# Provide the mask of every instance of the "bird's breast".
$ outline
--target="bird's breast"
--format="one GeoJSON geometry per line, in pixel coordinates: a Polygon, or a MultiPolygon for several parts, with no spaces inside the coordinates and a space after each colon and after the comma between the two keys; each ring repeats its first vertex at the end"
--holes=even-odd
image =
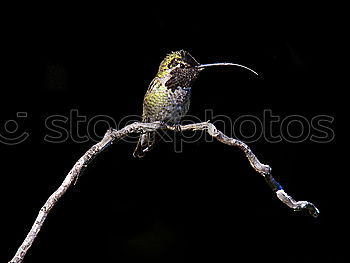
{"type": "Polygon", "coordinates": [[[155,85],[149,89],[145,96],[144,100],[143,109],[143,117],[149,121],[167,121],[176,122],[173,120],[177,120],[187,113],[189,107],[191,88],[189,87],[181,88],[183,87],[178,87],[175,89],[168,89],[166,86],[159,83],[159,85],[155,85]]]}

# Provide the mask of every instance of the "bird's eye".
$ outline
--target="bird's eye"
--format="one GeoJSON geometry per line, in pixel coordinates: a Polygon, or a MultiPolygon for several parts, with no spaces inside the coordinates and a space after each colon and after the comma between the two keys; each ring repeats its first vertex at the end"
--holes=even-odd
{"type": "Polygon", "coordinates": [[[185,64],[181,63],[180,66],[180,68],[185,68],[187,66],[185,64]]]}

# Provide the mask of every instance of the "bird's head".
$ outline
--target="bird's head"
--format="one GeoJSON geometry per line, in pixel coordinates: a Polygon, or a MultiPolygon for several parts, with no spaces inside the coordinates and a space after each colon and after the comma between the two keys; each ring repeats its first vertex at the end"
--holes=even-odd
{"type": "Polygon", "coordinates": [[[171,53],[167,55],[161,63],[158,70],[157,77],[167,79],[166,86],[169,88],[174,89],[178,87],[190,87],[199,75],[199,72],[206,68],[216,66],[236,66],[247,69],[257,75],[259,75],[251,69],[245,66],[239,64],[231,63],[221,63],[201,64],[196,61],[190,54],[189,52],[182,50],[171,53]]]}
{"type": "Polygon", "coordinates": [[[200,64],[191,56],[189,52],[182,50],[178,51],[172,52],[168,54],[160,64],[157,76],[162,77],[168,74],[173,74],[171,75],[184,73],[187,71],[191,71],[195,70],[199,72],[200,70],[201,69],[197,68],[200,64]]]}

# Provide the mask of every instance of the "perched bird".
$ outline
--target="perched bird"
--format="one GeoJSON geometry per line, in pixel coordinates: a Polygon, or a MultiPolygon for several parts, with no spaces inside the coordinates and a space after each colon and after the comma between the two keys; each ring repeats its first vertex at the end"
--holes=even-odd
{"type": "MultiPolygon", "coordinates": [[[[181,50],[167,55],[161,63],[157,75],[152,81],[144,97],[143,104],[142,122],[148,123],[157,121],[171,125],[179,125],[182,117],[187,113],[190,104],[191,88],[194,82],[197,78],[199,74],[204,68],[212,66],[239,66],[247,69],[256,74],[258,74],[252,70],[239,64],[227,63],[199,64],[187,51],[181,50]]],[[[154,146],[157,136],[156,132],[149,132],[144,134],[141,134],[136,148],[133,155],[136,157],[140,158],[154,146]]]]}

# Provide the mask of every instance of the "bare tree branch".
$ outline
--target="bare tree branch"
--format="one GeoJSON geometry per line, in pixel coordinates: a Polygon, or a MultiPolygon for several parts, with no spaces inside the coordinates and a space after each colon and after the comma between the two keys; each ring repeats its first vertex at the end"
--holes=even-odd
{"type": "MultiPolygon", "coordinates": [[[[78,178],[87,166],[95,157],[112,144],[132,133],[142,133],[154,131],[161,129],[175,130],[179,127],[168,126],[158,122],[150,123],[145,123],[135,122],[119,130],[112,129],[108,130],[101,141],[90,148],[75,164],[59,187],[47,200],[41,209],[30,231],[12,259],[9,263],[18,263],[22,262],[27,252],[33,243],[41,228],[48,214],[59,200],[78,178]]],[[[276,194],[279,199],[289,207],[297,211],[307,209],[312,216],[317,217],[320,211],[311,203],[306,201],[296,201],[284,191],[279,183],[272,177],[270,166],[261,163],[251,150],[246,144],[239,140],[227,137],[212,124],[208,122],[184,125],[180,127],[182,131],[189,130],[203,130],[219,141],[227,145],[239,147],[245,154],[253,168],[264,177],[267,183],[276,194]]]]}

